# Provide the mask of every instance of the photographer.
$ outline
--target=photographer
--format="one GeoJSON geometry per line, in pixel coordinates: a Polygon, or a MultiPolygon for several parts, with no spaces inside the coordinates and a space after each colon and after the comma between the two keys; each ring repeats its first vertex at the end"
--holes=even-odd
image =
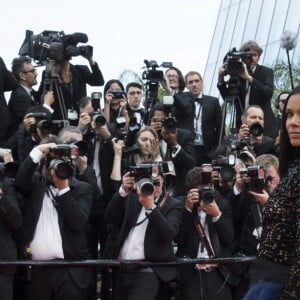
{"type": "Polygon", "coordinates": [[[263,154],[271,154],[279,156],[279,146],[278,141],[274,138],[265,135],[265,124],[264,113],[261,107],[257,105],[250,105],[245,111],[242,117],[242,124],[239,130],[239,138],[250,138],[250,145],[253,146],[253,150],[256,156],[263,154]]]}
{"type": "Polygon", "coordinates": [[[104,89],[104,106],[103,113],[106,120],[107,124],[112,124],[117,125],[117,119],[120,117],[124,117],[126,122],[125,127],[126,129],[129,122],[129,118],[128,114],[127,105],[126,93],[123,84],[119,80],[115,79],[111,79],[105,84],[104,89]]]}
{"type": "Polygon", "coordinates": [[[4,147],[6,141],[9,137],[10,131],[9,133],[10,127],[13,121],[11,118],[9,109],[4,94],[4,92],[13,90],[14,89],[18,86],[17,82],[12,74],[8,71],[6,66],[2,58],[0,56],[0,147],[4,147]]]}
{"type": "MultiPolygon", "coordinates": [[[[260,105],[265,115],[265,135],[275,138],[278,134],[278,129],[276,125],[276,119],[272,110],[271,101],[274,89],[274,77],[273,70],[267,67],[257,64],[263,51],[263,50],[256,42],[251,40],[244,43],[239,49],[240,53],[244,53],[251,52],[251,57],[246,56],[237,62],[235,57],[233,63],[239,62],[238,63],[239,68],[234,68],[234,74],[229,74],[232,77],[226,82],[224,77],[228,74],[228,62],[225,62],[219,69],[218,85],[217,86],[224,100],[234,92],[235,96],[234,103],[236,110],[236,128],[239,128],[241,124],[241,117],[245,109],[250,105],[260,105]]],[[[231,53],[233,57],[234,57],[236,53],[231,53]]]]}
{"type": "Polygon", "coordinates": [[[58,74],[55,74],[58,78],[49,77],[47,68],[42,74],[42,78],[39,89],[38,94],[40,96],[44,93],[45,89],[53,90],[55,100],[52,106],[53,110],[54,110],[52,118],[54,120],[68,119],[71,123],[71,125],[77,124],[79,111],[79,100],[87,94],[86,89],[86,84],[93,86],[102,86],[104,83],[104,79],[96,61],[93,59],[92,47],[88,47],[88,51],[84,51],[81,55],[87,59],[90,65],[91,71],[87,66],[81,65],[74,65],[70,63],[71,57],[65,57],[63,60],[55,61],[55,66],[58,70],[58,74]],[[50,86],[49,83],[49,79],[50,79],[50,86]]]}
{"type": "Polygon", "coordinates": [[[51,136],[52,136],[51,115],[48,109],[41,105],[37,105],[35,106],[31,106],[26,113],[23,119],[23,123],[19,126],[18,130],[6,143],[6,147],[12,150],[13,158],[17,163],[21,163],[34,147],[44,140],[51,136]]]}
{"type": "MultiPolygon", "coordinates": [[[[247,168],[241,161],[237,160],[236,165],[236,178],[230,202],[232,207],[235,232],[236,246],[235,252],[237,255],[252,256],[256,255],[261,236],[264,207],[270,195],[279,183],[278,166],[278,158],[270,154],[265,154],[258,157],[255,162],[255,166],[247,168]],[[263,168],[261,170],[257,169],[258,165],[263,168]]],[[[249,268],[250,264],[243,264],[238,269],[238,274],[240,275],[241,281],[239,285],[233,289],[234,299],[238,300],[243,299],[249,286],[249,277],[250,279],[249,268]]]]}
{"type": "MultiPolygon", "coordinates": [[[[0,260],[4,261],[7,260],[17,260],[17,250],[15,242],[15,232],[21,227],[22,221],[22,216],[18,201],[17,195],[13,185],[14,176],[10,175],[9,166],[13,163],[10,151],[7,149],[0,148],[1,157],[3,161],[0,165],[0,242],[1,246],[0,251],[0,260]]],[[[1,299],[9,300],[13,299],[13,275],[15,271],[15,266],[2,266],[0,269],[0,281],[1,299]]]]}
{"type": "MultiPolygon", "coordinates": [[[[178,249],[176,255],[181,258],[202,258],[225,257],[231,256],[230,248],[234,240],[234,231],[232,221],[231,208],[227,199],[219,197],[204,180],[204,176],[201,167],[195,167],[187,173],[186,181],[188,192],[185,201],[185,207],[178,235],[175,240],[178,244],[178,249]]],[[[180,282],[179,299],[193,300],[198,299],[231,299],[231,288],[227,282],[231,282],[231,276],[223,265],[209,264],[198,264],[196,265],[188,264],[179,266],[180,274],[180,282]]]]}
{"type": "MultiPolygon", "coordinates": [[[[86,237],[86,228],[92,204],[92,190],[90,184],[78,180],[74,177],[70,163],[73,156],[70,148],[60,148],[54,143],[37,145],[22,163],[17,174],[15,181],[16,188],[27,198],[22,210],[24,218],[24,223],[21,234],[22,238],[21,253],[27,253],[34,260],[81,260],[90,258],[86,237]]],[[[86,299],[85,290],[91,283],[91,269],[84,267],[65,266],[42,268],[32,266],[31,273],[31,280],[28,284],[28,289],[24,299],[86,299]]]]}
{"type": "Polygon", "coordinates": [[[18,130],[19,125],[23,122],[24,117],[29,108],[42,103],[52,113],[53,111],[51,107],[54,101],[53,92],[48,90],[43,96],[43,101],[37,97],[37,92],[33,90],[33,86],[37,84],[37,78],[38,74],[36,68],[32,64],[32,59],[26,56],[21,56],[14,59],[12,63],[12,72],[18,82],[18,86],[11,94],[10,99],[8,104],[14,124],[10,134],[16,133],[14,132],[18,130]]]}
{"type": "Polygon", "coordinates": [[[162,158],[166,162],[171,166],[169,172],[175,172],[175,176],[173,186],[173,196],[177,196],[185,194],[185,177],[188,171],[195,166],[195,158],[193,138],[192,134],[188,131],[177,127],[176,119],[169,115],[170,110],[168,106],[158,103],[152,107],[150,114],[150,127],[156,131],[158,135],[162,158]]]}
{"type": "MultiPolygon", "coordinates": [[[[183,207],[179,201],[168,195],[164,186],[164,180],[161,169],[153,162],[148,162],[146,166],[139,168],[134,168],[134,172],[126,172],[122,178],[122,185],[112,198],[105,212],[105,220],[107,224],[111,224],[120,227],[115,258],[122,260],[142,260],[158,262],[171,261],[175,259],[172,242],[177,233],[180,222],[183,207]]],[[[175,266],[137,267],[131,266],[129,269],[123,268],[115,271],[113,285],[113,299],[132,299],[140,300],[169,299],[168,290],[165,285],[176,278],[177,273],[175,266]]]]}

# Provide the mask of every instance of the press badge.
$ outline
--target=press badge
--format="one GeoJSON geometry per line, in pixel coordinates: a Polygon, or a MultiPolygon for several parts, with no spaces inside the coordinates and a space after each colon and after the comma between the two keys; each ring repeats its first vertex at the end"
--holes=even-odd
{"type": "Polygon", "coordinates": [[[72,109],[68,109],[68,119],[71,120],[77,120],[78,118],[78,114],[76,110],[72,109]]]}

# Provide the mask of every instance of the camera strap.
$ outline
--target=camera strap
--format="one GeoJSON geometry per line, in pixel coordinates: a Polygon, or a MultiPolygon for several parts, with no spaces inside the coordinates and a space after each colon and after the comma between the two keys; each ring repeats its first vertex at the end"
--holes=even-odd
{"type": "Polygon", "coordinates": [[[56,208],[58,205],[58,201],[57,203],[56,197],[53,193],[50,187],[48,185],[46,191],[46,192],[52,202],[54,207],[56,208]]]}
{"type": "Polygon", "coordinates": [[[195,226],[197,232],[199,236],[202,246],[204,246],[208,254],[209,258],[212,258],[216,256],[213,248],[207,237],[203,226],[200,221],[197,211],[197,209],[193,209],[193,222],[195,226]]]}

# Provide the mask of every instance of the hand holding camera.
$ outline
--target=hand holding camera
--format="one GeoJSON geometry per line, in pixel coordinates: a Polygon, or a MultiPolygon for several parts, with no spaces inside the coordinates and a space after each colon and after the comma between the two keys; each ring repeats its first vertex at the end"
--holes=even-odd
{"type": "Polygon", "coordinates": [[[42,100],[43,104],[47,105],[51,107],[55,101],[55,100],[54,96],[53,91],[46,91],[44,95],[43,94],[43,98],[42,100]]]}
{"type": "Polygon", "coordinates": [[[254,191],[249,191],[249,192],[261,206],[264,206],[267,201],[269,197],[269,195],[265,189],[264,190],[263,188],[262,193],[252,192],[254,191]]]}
{"type": "Polygon", "coordinates": [[[122,178],[122,186],[123,190],[127,193],[129,193],[129,191],[133,189],[133,184],[134,186],[135,181],[134,177],[132,177],[130,172],[129,171],[125,173],[122,178]]]}
{"type": "Polygon", "coordinates": [[[82,131],[86,130],[89,126],[91,123],[91,118],[90,114],[86,113],[81,113],[80,116],[79,120],[78,125],[77,127],[82,131]]]}
{"type": "Polygon", "coordinates": [[[221,212],[215,200],[214,199],[211,203],[207,203],[203,201],[200,202],[200,206],[203,211],[208,215],[214,218],[215,217],[219,217],[221,214],[221,212]]]}
{"type": "Polygon", "coordinates": [[[199,195],[198,190],[197,188],[193,188],[188,191],[186,199],[185,206],[187,210],[192,211],[194,207],[198,205],[199,203],[199,195]]]}
{"type": "Polygon", "coordinates": [[[113,138],[112,141],[114,151],[115,155],[116,156],[121,157],[122,155],[122,149],[123,149],[125,145],[124,141],[116,138],[113,138]]]}

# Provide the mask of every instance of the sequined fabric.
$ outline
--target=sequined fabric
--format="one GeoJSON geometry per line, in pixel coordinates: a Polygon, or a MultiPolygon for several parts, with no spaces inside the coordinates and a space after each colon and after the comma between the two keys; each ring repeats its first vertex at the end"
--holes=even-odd
{"type": "Polygon", "coordinates": [[[300,299],[300,158],[288,170],[288,175],[282,178],[278,186],[270,196],[265,208],[262,237],[260,247],[258,251],[258,257],[261,259],[292,266],[286,279],[284,289],[280,299],[300,299]]]}

